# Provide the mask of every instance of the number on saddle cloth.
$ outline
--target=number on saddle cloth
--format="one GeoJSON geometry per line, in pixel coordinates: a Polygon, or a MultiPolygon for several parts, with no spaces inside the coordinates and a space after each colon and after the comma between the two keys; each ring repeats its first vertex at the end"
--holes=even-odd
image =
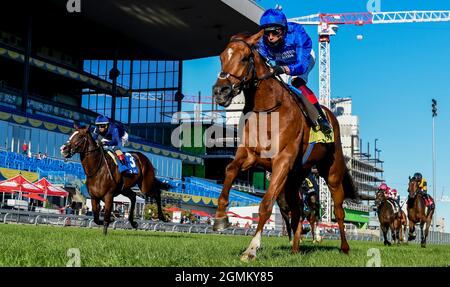
{"type": "Polygon", "coordinates": [[[125,157],[127,166],[129,168],[128,173],[133,174],[138,174],[138,170],[139,171],[135,161],[135,158],[129,153],[124,153],[125,157]]]}

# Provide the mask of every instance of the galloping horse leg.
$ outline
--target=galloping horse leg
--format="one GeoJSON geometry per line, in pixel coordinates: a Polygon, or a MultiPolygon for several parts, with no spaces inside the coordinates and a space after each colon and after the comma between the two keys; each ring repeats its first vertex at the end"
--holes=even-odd
{"type": "Polygon", "coordinates": [[[416,236],[414,233],[415,231],[415,224],[413,220],[409,219],[409,228],[408,241],[411,241],[415,240],[416,236]]]}
{"type": "Polygon", "coordinates": [[[433,209],[426,218],[426,224],[425,233],[425,237],[423,241],[423,246],[421,247],[425,247],[426,245],[427,235],[428,237],[429,232],[429,228],[431,224],[433,215],[434,213],[434,209],[433,209]]]}
{"type": "Polygon", "coordinates": [[[313,243],[319,243],[323,240],[322,239],[320,235],[320,231],[318,226],[318,222],[317,218],[315,214],[311,214],[310,218],[311,230],[313,238],[313,243]]]}
{"type": "Polygon", "coordinates": [[[277,203],[279,207],[283,220],[285,223],[286,229],[288,236],[290,244],[292,244],[292,229],[289,214],[289,207],[286,200],[286,192],[281,192],[277,199],[277,203]]]}
{"type": "Polygon", "coordinates": [[[343,204],[345,196],[343,184],[343,179],[346,168],[344,159],[342,151],[337,150],[332,157],[334,162],[328,162],[318,166],[320,176],[325,179],[329,187],[334,204],[334,211],[335,217],[338,223],[339,227],[341,242],[341,251],[346,254],[348,254],[350,249],[348,243],[346,239],[344,223],[344,219],[345,213],[344,214],[343,204]]]}
{"type": "Polygon", "coordinates": [[[313,203],[313,212],[311,213],[311,217],[310,222],[312,227],[313,243],[319,243],[323,240],[322,239],[320,235],[319,223],[320,209],[319,211],[317,200],[315,195],[314,194],[310,201],[315,201],[311,203],[313,203]]]}
{"type": "Polygon", "coordinates": [[[111,191],[109,192],[107,192],[104,197],[105,207],[104,221],[103,228],[103,233],[106,237],[107,234],[107,231],[109,224],[111,221],[111,214],[113,202],[113,192],[111,191]]]}
{"type": "MultiPolygon", "coordinates": [[[[241,261],[247,261],[255,259],[257,250],[260,248],[262,231],[265,224],[271,215],[273,206],[278,196],[283,189],[286,183],[288,173],[292,164],[292,152],[288,151],[279,155],[274,159],[272,177],[269,187],[262,200],[259,207],[259,220],[256,232],[250,244],[241,257],[241,261]]],[[[294,247],[296,243],[296,233],[294,237],[294,247]]],[[[297,246],[298,244],[298,237],[297,239],[297,246]]]]}
{"type": "Polygon", "coordinates": [[[339,185],[336,192],[336,187],[330,189],[335,189],[335,192],[332,192],[332,196],[334,203],[334,214],[339,226],[341,241],[341,251],[346,254],[348,254],[350,249],[347,241],[346,238],[344,226],[344,217],[345,215],[344,210],[342,205],[344,200],[344,193],[343,189],[342,184],[339,184],[339,185]]]}
{"type": "Polygon", "coordinates": [[[128,219],[130,223],[133,228],[137,229],[138,225],[139,224],[135,221],[134,220],[134,213],[136,201],[136,195],[131,189],[124,191],[125,196],[127,196],[130,200],[130,206],[128,219]]]}
{"type": "Polygon", "coordinates": [[[294,238],[291,245],[293,253],[298,253],[299,249],[299,245],[301,241],[303,217],[303,212],[304,208],[303,201],[301,197],[299,192],[300,186],[296,186],[301,184],[304,179],[304,174],[299,176],[290,174],[288,178],[285,189],[286,199],[288,204],[291,211],[291,227],[294,233],[294,238]]]}
{"type": "Polygon", "coordinates": [[[388,239],[387,235],[388,235],[389,226],[385,226],[384,223],[381,227],[382,233],[383,231],[384,245],[386,245],[391,246],[391,244],[388,239]]]}
{"type": "Polygon", "coordinates": [[[226,167],[225,175],[226,175],[221,193],[218,200],[218,206],[214,220],[213,231],[220,231],[226,229],[229,225],[228,218],[226,214],[226,209],[228,205],[229,201],[229,192],[231,188],[233,182],[237,176],[244,162],[247,158],[248,154],[246,148],[242,147],[239,147],[236,153],[235,159],[226,167]]]}
{"type": "Polygon", "coordinates": [[[158,219],[164,222],[167,222],[168,220],[164,214],[163,210],[162,209],[161,194],[159,191],[154,197],[155,200],[157,205],[158,215],[158,219]]]}
{"type": "Polygon", "coordinates": [[[100,200],[96,198],[92,197],[91,200],[92,207],[94,218],[94,222],[98,225],[103,225],[104,221],[99,219],[100,211],[100,200]]]}
{"type": "Polygon", "coordinates": [[[395,222],[391,222],[393,223],[390,223],[391,237],[393,238],[391,238],[394,243],[394,245],[397,241],[397,230],[395,222]]]}
{"type": "Polygon", "coordinates": [[[406,240],[407,228],[407,223],[406,216],[403,212],[402,217],[403,231],[403,235],[402,240],[404,241],[406,240]]]}
{"type": "Polygon", "coordinates": [[[399,220],[399,240],[398,244],[400,244],[400,242],[403,242],[403,235],[404,237],[403,230],[403,222],[401,217],[399,220]]]}
{"type": "Polygon", "coordinates": [[[140,190],[146,197],[150,196],[151,198],[155,199],[157,205],[158,215],[158,219],[164,222],[167,222],[167,220],[162,209],[161,196],[161,191],[160,189],[156,189],[155,186],[157,184],[154,172],[149,172],[144,176],[142,181],[138,182],[138,186],[140,190]]]}
{"type": "MultiPolygon", "coordinates": [[[[424,233],[424,227],[425,223],[423,220],[420,224],[421,240],[421,247],[426,247],[426,239],[424,233]]],[[[428,223],[427,224],[428,226],[428,223]]]]}

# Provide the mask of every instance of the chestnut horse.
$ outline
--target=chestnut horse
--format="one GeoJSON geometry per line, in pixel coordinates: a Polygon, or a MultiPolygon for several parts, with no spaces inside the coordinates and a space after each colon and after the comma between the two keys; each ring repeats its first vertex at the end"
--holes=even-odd
{"type": "Polygon", "coordinates": [[[270,184],[259,206],[259,220],[255,234],[248,247],[241,256],[241,260],[246,261],[256,258],[256,252],[260,247],[263,228],[272,213],[272,208],[280,193],[284,190],[291,213],[294,236],[292,253],[299,253],[299,241],[302,230],[303,212],[300,208],[300,197],[298,191],[302,182],[309,173],[313,165],[317,167],[319,174],[327,183],[333,199],[335,217],[339,225],[342,251],[348,253],[349,249],[344,230],[344,210],[342,205],[345,198],[358,198],[357,193],[346,165],[342,151],[338,121],[329,109],[324,108],[334,131],[334,142],[327,144],[316,144],[306,159],[302,160],[308,146],[310,125],[304,113],[304,109],[297,96],[292,95],[284,83],[274,77],[269,67],[257,51],[256,45],[263,35],[263,29],[258,33],[251,36],[241,34],[233,36],[220,56],[221,71],[213,88],[213,96],[217,104],[226,107],[230,105],[233,98],[243,91],[245,98],[244,113],[251,111],[256,118],[263,115],[270,124],[263,128],[255,128],[246,120],[242,140],[237,149],[234,160],[226,167],[223,188],[218,200],[218,206],[215,217],[214,230],[223,230],[229,226],[226,210],[229,203],[229,191],[239,171],[244,171],[258,165],[272,173],[270,184]],[[272,120],[278,117],[279,129],[272,128],[272,120]]]}
{"type": "Polygon", "coordinates": [[[412,241],[416,238],[415,231],[415,226],[418,222],[420,224],[421,236],[421,246],[426,248],[426,240],[429,232],[429,228],[431,224],[435,208],[434,205],[426,210],[426,204],[422,194],[420,191],[419,184],[415,179],[410,177],[409,180],[408,191],[409,195],[408,197],[407,206],[409,225],[409,232],[408,241],[412,241]],[[425,234],[423,228],[426,223],[425,234]]]}
{"type": "Polygon", "coordinates": [[[122,176],[112,158],[106,154],[102,147],[93,139],[88,127],[80,127],[70,137],[66,144],[62,145],[60,149],[62,155],[66,158],[71,158],[74,154],[79,153],[81,161],[86,177],[86,185],[91,197],[94,220],[96,224],[104,226],[103,232],[106,236],[108,227],[111,220],[111,214],[114,196],[121,194],[129,198],[131,203],[128,220],[133,228],[137,228],[138,224],[134,220],[134,213],[136,198],[136,194],[131,188],[136,185],[145,196],[150,196],[156,199],[158,210],[158,215],[160,220],[166,220],[163,214],[161,206],[161,188],[166,188],[169,186],[159,181],[155,176],[155,171],[150,161],[142,153],[136,152],[131,152],[135,163],[139,170],[138,174],[122,176]],[[100,200],[104,200],[105,205],[104,221],[99,219],[100,205],[100,200]]]}

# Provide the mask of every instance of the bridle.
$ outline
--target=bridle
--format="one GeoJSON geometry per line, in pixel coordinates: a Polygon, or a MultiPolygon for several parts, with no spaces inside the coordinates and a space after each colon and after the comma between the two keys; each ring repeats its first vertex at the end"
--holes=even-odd
{"type": "Polygon", "coordinates": [[[411,185],[411,182],[414,182],[415,188],[415,190],[411,190],[410,192],[409,187],[408,188],[409,197],[412,198],[413,198],[417,195],[419,190],[419,186],[417,182],[415,180],[411,180],[410,183],[411,185]]]}
{"type": "MultiPolygon", "coordinates": [[[[71,151],[75,150],[82,145],[81,151],[77,151],[82,155],[87,156],[91,153],[100,149],[100,145],[96,144],[98,145],[93,149],[90,149],[86,150],[86,146],[88,141],[88,135],[85,135],[83,138],[72,145],[69,140],[67,143],[71,148],[69,150],[69,157],[73,156],[77,152],[73,152],[71,151]]],[[[91,177],[97,174],[101,167],[103,161],[101,159],[98,163],[97,167],[93,173],[89,175],[89,173],[88,175],[85,169],[85,172],[87,177],[91,177]]],[[[102,151],[102,156],[104,159],[104,154],[102,151]]]]}
{"type": "Polygon", "coordinates": [[[256,76],[256,72],[254,60],[254,54],[255,50],[253,46],[249,44],[245,41],[241,39],[231,39],[230,43],[236,42],[243,43],[250,49],[251,53],[249,56],[248,63],[246,67],[246,73],[240,77],[225,71],[221,70],[218,76],[218,79],[223,80],[227,80],[230,87],[236,96],[238,94],[245,88],[249,88],[252,83],[250,80],[254,78],[253,84],[257,87],[262,80],[272,77],[272,73],[268,73],[259,78],[256,76]],[[230,78],[236,79],[238,81],[233,83],[230,78]]]}
{"type": "Polygon", "coordinates": [[[82,145],[84,145],[78,153],[83,154],[88,154],[95,151],[99,149],[100,147],[98,144],[96,148],[89,150],[89,148],[86,152],[86,147],[88,139],[86,134],[81,140],[80,140],[73,144],[70,143],[70,140],[66,142],[66,145],[68,145],[71,147],[69,151],[69,155],[70,157],[77,153],[72,151],[75,150],[82,145]]]}

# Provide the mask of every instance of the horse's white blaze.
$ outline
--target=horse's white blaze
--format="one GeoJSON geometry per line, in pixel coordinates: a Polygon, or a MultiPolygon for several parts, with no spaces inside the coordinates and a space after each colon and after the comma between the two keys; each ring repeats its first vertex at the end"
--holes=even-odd
{"type": "Polygon", "coordinates": [[[230,60],[234,52],[232,48],[229,48],[227,51],[228,56],[228,60],[230,60]]]}
{"type": "Polygon", "coordinates": [[[70,136],[69,141],[72,140],[72,139],[75,135],[79,133],[79,131],[76,131],[70,136]]]}

